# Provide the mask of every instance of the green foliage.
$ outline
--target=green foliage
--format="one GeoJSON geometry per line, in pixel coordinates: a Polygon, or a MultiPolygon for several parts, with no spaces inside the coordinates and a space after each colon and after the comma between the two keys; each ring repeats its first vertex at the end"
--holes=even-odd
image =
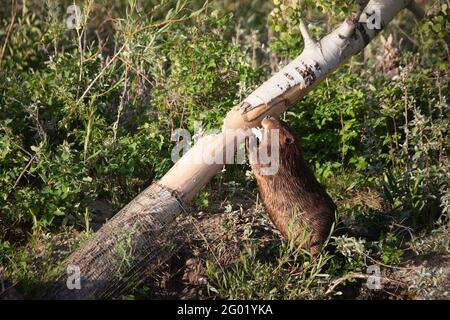
{"type": "Polygon", "coordinates": [[[450,30],[450,24],[449,20],[450,10],[450,5],[444,1],[443,1],[435,6],[437,7],[434,13],[430,19],[422,22],[422,32],[424,32],[424,36],[428,38],[435,36],[442,39],[449,36],[450,30]]]}
{"type": "MultiPolygon", "coordinates": [[[[33,230],[64,224],[86,226],[85,212],[95,200],[107,198],[119,207],[126,203],[153,180],[162,176],[170,167],[171,131],[182,126],[192,130],[194,121],[202,121],[205,128],[217,128],[227,111],[257,82],[260,72],[251,68],[246,56],[239,47],[220,36],[232,27],[232,15],[201,15],[194,3],[188,4],[181,1],[175,4],[169,1],[153,7],[153,15],[146,16],[136,2],[115,9],[113,14],[128,19],[118,20],[112,31],[107,30],[111,26],[102,10],[94,12],[92,1],[84,3],[81,27],[75,30],[64,28],[65,17],[52,10],[50,19],[41,19],[50,4],[38,6],[32,12],[25,10],[21,19],[16,20],[13,28],[20,32],[12,34],[2,64],[2,77],[0,81],[0,141],[1,145],[0,194],[0,209],[5,223],[31,223],[33,230]]],[[[8,16],[1,21],[6,25],[8,16]]]]}
{"type": "Polygon", "coordinates": [[[310,95],[290,111],[286,112],[286,121],[292,124],[301,138],[301,144],[306,153],[306,158],[313,162],[325,163],[332,160],[331,167],[337,168],[347,164],[360,170],[364,170],[368,166],[362,155],[364,151],[364,146],[361,140],[364,130],[364,122],[367,112],[365,89],[356,75],[345,73],[321,85],[316,94],[310,95]],[[329,148],[331,144],[335,148],[329,148]]]}
{"type": "Polygon", "coordinates": [[[245,54],[240,49],[222,37],[232,22],[232,15],[227,15],[219,18],[209,18],[197,25],[185,28],[167,40],[161,53],[165,55],[170,66],[163,75],[164,81],[155,88],[155,103],[163,111],[169,112],[169,125],[177,127],[186,125],[189,130],[193,131],[195,121],[202,121],[203,129],[219,129],[226,113],[233,105],[238,103],[242,97],[258,77],[258,71],[252,69],[245,54]],[[212,30],[212,32],[205,32],[205,30],[212,30]]]}

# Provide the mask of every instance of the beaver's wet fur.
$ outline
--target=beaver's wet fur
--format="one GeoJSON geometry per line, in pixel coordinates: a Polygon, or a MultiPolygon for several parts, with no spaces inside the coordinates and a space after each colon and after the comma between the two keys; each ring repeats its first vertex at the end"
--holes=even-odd
{"type": "Polygon", "coordinates": [[[281,121],[273,117],[268,116],[262,120],[262,139],[258,146],[258,151],[267,148],[269,155],[272,149],[271,142],[271,134],[275,128],[279,130],[279,169],[274,175],[263,175],[261,169],[270,165],[264,165],[258,160],[252,164],[252,170],[256,178],[259,191],[266,209],[272,221],[281,233],[284,238],[294,241],[313,254],[317,252],[323,242],[328,237],[335,218],[336,205],[317,180],[305,161],[296,135],[281,121]]]}

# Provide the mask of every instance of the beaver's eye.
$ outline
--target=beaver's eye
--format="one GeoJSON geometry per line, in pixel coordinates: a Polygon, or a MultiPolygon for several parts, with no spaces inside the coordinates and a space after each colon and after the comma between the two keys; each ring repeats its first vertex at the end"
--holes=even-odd
{"type": "Polygon", "coordinates": [[[286,137],[285,140],[285,144],[292,144],[294,141],[292,138],[286,137]]]}

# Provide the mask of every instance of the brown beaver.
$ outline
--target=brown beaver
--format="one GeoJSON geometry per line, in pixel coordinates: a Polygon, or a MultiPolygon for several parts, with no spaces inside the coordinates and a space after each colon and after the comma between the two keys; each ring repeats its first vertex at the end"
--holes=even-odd
{"type": "Polygon", "coordinates": [[[316,179],[314,174],[305,161],[296,135],[281,121],[269,116],[262,120],[262,138],[257,148],[259,156],[265,147],[270,158],[271,153],[276,151],[271,142],[274,129],[278,129],[279,151],[279,162],[278,171],[271,175],[264,175],[263,169],[272,164],[264,164],[260,157],[252,162],[252,167],[263,202],[272,221],[281,233],[284,238],[295,241],[305,249],[315,254],[323,241],[327,238],[335,218],[336,206],[330,197],[316,179]]]}

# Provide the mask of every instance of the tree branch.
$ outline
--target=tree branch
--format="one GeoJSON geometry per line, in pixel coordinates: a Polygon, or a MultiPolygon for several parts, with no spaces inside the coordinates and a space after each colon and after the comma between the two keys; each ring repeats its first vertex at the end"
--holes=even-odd
{"type": "Polygon", "coordinates": [[[310,35],[309,31],[303,20],[300,20],[300,31],[302,36],[304,40],[305,48],[315,47],[315,42],[310,35]]]}

